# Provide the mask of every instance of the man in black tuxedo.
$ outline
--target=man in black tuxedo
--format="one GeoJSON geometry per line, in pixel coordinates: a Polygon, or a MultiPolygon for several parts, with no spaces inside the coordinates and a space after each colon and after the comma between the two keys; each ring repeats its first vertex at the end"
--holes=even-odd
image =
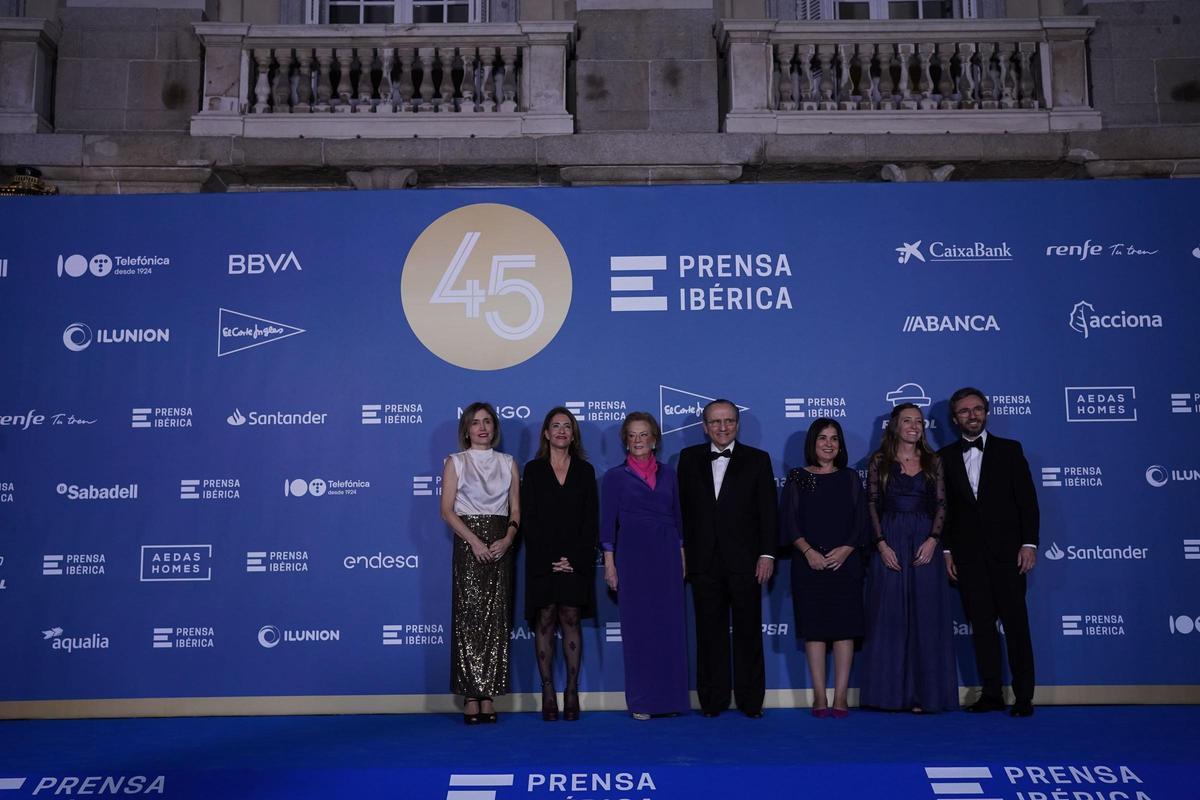
{"type": "Polygon", "coordinates": [[[945,560],[950,579],[958,581],[968,620],[972,625],[975,656],[982,684],[982,696],[966,709],[972,713],[1005,709],[1001,685],[1001,646],[995,620],[1003,622],[1015,701],[1010,713],[1016,718],[1033,715],[1034,663],[1026,603],[1026,576],[1036,563],[1039,538],[1039,508],[1030,468],[1019,443],[986,432],[989,402],[980,390],[968,386],[953,393],[949,406],[962,439],[941,449],[947,496],[947,517],[943,538],[945,560]]]}
{"type": "Polygon", "coordinates": [[[697,687],[702,713],[711,718],[728,708],[732,688],[737,708],[751,718],[761,717],[765,688],[761,603],[762,587],[772,576],[778,536],[777,494],[770,457],[764,451],[736,442],[740,413],[734,403],[720,398],[706,405],[702,414],[709,443],[685,448],[678,459],[678,477],[688,579],[692,585],[697,631],[697,687]],[[732,619],[733,646],[731,679],[730,628],[732,619]]]}

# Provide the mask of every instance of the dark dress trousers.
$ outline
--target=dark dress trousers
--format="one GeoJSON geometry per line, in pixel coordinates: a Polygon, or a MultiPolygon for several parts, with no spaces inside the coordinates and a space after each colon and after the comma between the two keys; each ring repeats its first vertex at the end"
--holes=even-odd
{"type": "Polygon", "coordinates": [[[777,494],[771,462],[767,452],[736,442],[725,473],[719,498],[715,497],[709,443],[688,447],[679,454],[678,475],[688,578],[692,586],[697,632],[697,690],[702,711],[715,714],[727,708],[732,688],[737,708],[750,715],[761,711],[765,690],[761,603],[762,589],[754,576],[760,555],[774,555],[778,540],[777,494]],[[731,678],[730,630],[731,620],[733,645],[731,678]]]}
{"type": "Polygon", "coordinates": [[[1017,558],[1023,544],[1038,545],[1039,509],[1033,478],[1019,442],[987,433],[978,480],[978,498],[972,491],[964,463],[962,440],[940,449],[944,465],[948,512],[942,543],[953,555],[966,614],[973,630],[973,645],[984,697],[1001,701],[1001,646],[995,620],[1002,621],[1016,702],[1031,702],[1035,686],[1033,653],[1025,598],[1027,577],[1018,573],[1017,558]]]}

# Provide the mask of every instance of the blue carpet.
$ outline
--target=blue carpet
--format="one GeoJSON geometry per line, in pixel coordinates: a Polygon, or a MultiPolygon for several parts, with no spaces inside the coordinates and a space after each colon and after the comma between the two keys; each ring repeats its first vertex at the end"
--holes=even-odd
{"type": "Polygon", "coordinates": [[[549,797],[589,800],[755,797],[1003,798],[1009,800],[1189,800],[1200,797],[1194,770],[1200,758],[1200,706],[1138,707],[1041,707],[1032,719],[958,713],[922,716],[854,711],[848,720],[816,720],[804,709],[770,710],[758,721],[731,712],[711,720],[695,715],[638,722],[619,712],[586,713],[580,722],[544,724],[536,714],[505,714],[497,725],[466,728],[458,717],[433,715],[0,721],[0,798],[142,795],[176,798],[276,798],[379,797],[479,800],[549,797]]]}

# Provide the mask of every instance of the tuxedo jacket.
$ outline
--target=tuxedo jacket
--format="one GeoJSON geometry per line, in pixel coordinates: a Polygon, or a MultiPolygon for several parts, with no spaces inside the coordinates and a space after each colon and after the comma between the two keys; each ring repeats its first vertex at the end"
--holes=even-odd
{"type": "Polygon", "coordinates": [[[778,518],[776,486],[770,458],[767,452],[736,442],[723,480],[720,496],[715,498],[709,446],[708,442],[681,450],[677,470],[688,573],[707,573],[713,565],[713,559],[719,557],[724,570],[734,574],[754,574],[759,556],[774,554],[778,541],[778,518]]]}
{"type": "Polygon", "coordinates": [[[1024,544],[1038,545],[1039,541],[1039,510],[1036,492],[1029,466],[1019,442],[997,436],[988,431],[980,470],[978,498],[972,491],[964,463],[961,439],[939,450],[943,463],[947,500],[947,516],[942,542],[951,552],[956,562],[990,560],[1009,562],[1024,544]]]}

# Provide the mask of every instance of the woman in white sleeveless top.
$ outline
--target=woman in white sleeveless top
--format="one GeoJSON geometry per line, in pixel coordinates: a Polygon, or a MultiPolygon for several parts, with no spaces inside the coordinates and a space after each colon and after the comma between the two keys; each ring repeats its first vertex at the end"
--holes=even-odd
{"type": "Polygon", "coordinates": [[[497,721],[492,698],[509,692],[509,650],[513,588],[513,542],[519,527],[519,474],[513,457],[493,449],[500,437],[498,416],[490,404],[477,402],[465,408],[459,423],[458,440],[464,450],[451,454],[445,461],[442,486],[441,515],[455,535],[453,558],[451,656],[451,691],[464,697],[464,721],[468,724],[497,721]]]}

